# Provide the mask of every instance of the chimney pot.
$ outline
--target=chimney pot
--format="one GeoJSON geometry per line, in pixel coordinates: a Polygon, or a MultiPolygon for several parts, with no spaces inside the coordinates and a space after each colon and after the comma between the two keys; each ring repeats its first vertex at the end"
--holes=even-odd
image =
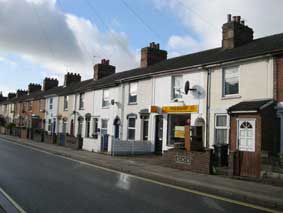
{"type": "Polygon", "coordinates": [[[236,16],[236,20],[239,24],[241,20],[241,16],[236,16]]]}
{"type": "Polygon", "coordinates": [[[233,16],[233,22],[236,22],[237,19],[236,16],[233,16]]]}

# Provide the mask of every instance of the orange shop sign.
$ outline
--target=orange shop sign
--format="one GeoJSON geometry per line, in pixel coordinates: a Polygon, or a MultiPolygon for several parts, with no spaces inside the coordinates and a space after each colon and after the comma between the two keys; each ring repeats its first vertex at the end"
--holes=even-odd
{"type": "Polygon", "coordinates": [[[187,113],[198,112],[198,105],[187,105],[185,106],[163,106],[162,109],[162,113],[187,113]]]}

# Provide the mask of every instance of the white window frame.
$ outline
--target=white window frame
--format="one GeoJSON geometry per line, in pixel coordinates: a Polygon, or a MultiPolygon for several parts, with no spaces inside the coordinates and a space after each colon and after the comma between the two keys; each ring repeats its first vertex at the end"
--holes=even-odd
{"type": "Polygon", "coordinates": [[[108,108],[110,105],[110,90],[108,89],[106,89],[102,91],[102,108],[108,108]],[[105,96],[105,94],[107,94],[108,92],[108,97],[105,96]]]}
{"type": "Polygon", "coordinates": [[[65,97],[64,95],[64,111],[68,111],[69,97],[67,94],[65,97]]]}
{"type": "Polygon", "coordinates": [[[49,100],[49,109],[52,110],[53,108],[53,100],[52,96],[49,100]]]}
{"type": "Polygon", "coordinates": [[[136,82],[131,82],[133,83],[129,83],[129,93],[128,100],[128,104],[135,104],[137,103],[138,93],[137,95],[138,89],[138,83],[136,82]],[[133,97],[136,96],[136,101],[131,101],[131,97],[133,97]],[[133,90],[134,86],[136,90],[135,91],[133,90]]]}
{"type": "Polygon", "coordinates": [[[83,110],[84,109],[84,105],[85,93],[80,93],[79,96],[79,110],[83,110]]]}
{"type": "Polygon", "coordinates": [[[137,118],[134,116],[129,116],[127,120],[128,121],[127,126],[127,140],[130,141],[134,141],[136,137],[136,128],[137,130],[136,125],[137,118]],[[134,139],[130,139],[129,136],[129,130],[134,130],[134,139]],[[134,119],[135,120],[134,127],[129,127],[129,122],[130,124],[129,120],[131,119],[134,119]]]}
{"type": "Polygon", "coordinates": [[[92,119],[93,125],[93,130],[92,128],[93,133],[92,131],[92,137],[96,139],[98,138],[99,130],[98,124],[99,120],[97,117],[95,117],[92,119]]]}
{"type": "Polygon", "coordinates": [[[222,97],[228,97],[239,96],[240,94],[240,70],[239,66],[232,66],[230,67],[224,67],[222,70],[222,97]],[[238,72],[238,93],[230,94],[226,94],[225,89],[225,85],[226,79],[225,72],[230,69],[234,69],[236,68],[238,72]]]}
{"type": "Polygon", "coordinates": [[[214,144],[219,144],[217,143],[216,143],[216,139],[217,133],[216,135],[217,130],[223,130],[223,129],[227,131],[227,136],[226,143],[223,144],[229,144],[229,136],[230,122],[230,118],[228,114],[224,113],[215,113],[214,120],[215,120],[214,123],[214,144]],[[226,116],[226,126],[217,126],[217,116],[226,116]]]}
{"type": "Polygon", "coordinates": [[[149,118],[145,118],[141,119],[142,123],[141,121],[142,125],[141,138],[144,142],[145,141],[149,141],[149,118]],[[147,132],[147,139],[145,140],[144,137],[145,130],[144,125],[145,121],[146,122],[148,123],[147,132]]]}
{"type": "Polygon", "coordinates": [[[181,75],[175,75],[171,77],[171,98],[172,100],[177,99],[181,99],[183,97],[181,92],[183,87],[183,76],[181,75]],[[181,83],[180,87],[176,87],[175,83],[175,79],[178,79],[176,78],[181,78],[181,83]],[[179,96],[181,97],[175,97],[175,91],[176,91],[179,90],[179,96]]]}
{"type": "Polygon", "coordinates": [[[107,119],[101,119],[101,132],[102,134],[103,130],[107,130],[105,131],[107,135],[108,133],[108,126],[109,120],[107,119]],[[106,122],[106,127],[107,128],[103,127],[103,123],[106,122]]]}

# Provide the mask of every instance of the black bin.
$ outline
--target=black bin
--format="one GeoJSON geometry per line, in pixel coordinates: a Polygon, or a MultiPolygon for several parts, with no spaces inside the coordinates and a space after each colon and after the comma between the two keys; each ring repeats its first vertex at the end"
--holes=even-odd
{"type": "Polygon", "coordinates": [[[228,166],[228,144],[217,144],[213,145],[214,147],[214,165],[219,167],[228,166]]]}

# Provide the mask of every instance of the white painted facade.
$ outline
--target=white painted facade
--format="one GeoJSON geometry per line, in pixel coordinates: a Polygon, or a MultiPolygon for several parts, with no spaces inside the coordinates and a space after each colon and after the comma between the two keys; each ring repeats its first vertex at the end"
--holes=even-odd
{"type": "Polygon", "coordinates": [[[46,97],[45,112],[45,131],[49,132],[48,133],[48,134],[55,133],[57,134],[58,132],[58,111],[58,104],[59,97],[55,95],[51,95],[46,97]],[[54,126],[55,124],[55,128],[54,126]]]}
{"type": "MultiPolygon", "coordinates": [[[[215,142],[215,116],[220,114],[227,115],[227,109],[232,106],[240,102],[244,101],[248,101],[260,99],[273,99],[273,76],[274,72],[273,67],[273,60],[270,56],[265,58],[251,60],[244,62],[235,62],[228,65],[216,68],[211,68],[211,86],[210,90],[211,92],[210,115],[209,144],[212,149],[215,142]],[[224,96],[223,93],[223,74],[223,70],[228,67],[238,67],[239,75],[239,93],[235,95],[224,96]]],[[[227,128],[227,137],[229,140],[229,117],[228,115],[227,128]]]]}

